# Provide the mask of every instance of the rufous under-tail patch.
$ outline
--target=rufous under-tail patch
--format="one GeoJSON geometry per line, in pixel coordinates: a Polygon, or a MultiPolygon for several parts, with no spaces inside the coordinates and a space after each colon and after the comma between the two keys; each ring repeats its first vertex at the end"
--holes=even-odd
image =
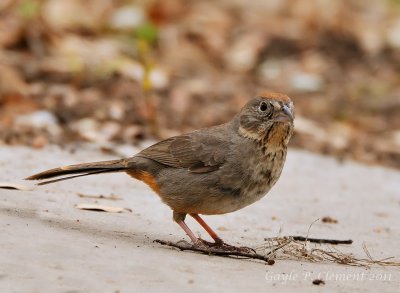
{"type": "Polygon", "coordinates": [[[148,185],[152,190],[158,194],[160,193],[160,188],[155,179],[149,172],[143,171],[139,171],[136,170],[127,172],[127,173],[134,178],[142,181],[148,185]]]}

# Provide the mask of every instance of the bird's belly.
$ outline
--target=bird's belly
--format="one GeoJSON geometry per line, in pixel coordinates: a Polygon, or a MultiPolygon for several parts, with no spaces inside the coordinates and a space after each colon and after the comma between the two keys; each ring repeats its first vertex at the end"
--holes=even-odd
{"type": "Polygon", "coordinates": [[[225,213],[236,211],[256,202],[265,196],[275,184],[279,178],[283,167],[283,163],[285,158],[280,156],[277,161],[273,160],[266,164],[258,164],[251,170],[250,175],[243,182],[240,195],[236,196],[230,196],[225,200],[227,201],[225,213]]]}
{"type": "Polygon", "coordinates": [[[241,190],[239,194],[227,193],[218,195],[214,197],[214,201],[211,205],[209,200],[202,209],[201,214],[221,214],[233,212],[252,204],[264,197],[274,185],[280,176],[282,170],[282,166],[275,166],[275,168],[261,168],[255,171],[247,182],[243,182],[241,190]],[[218,209],[214,209],[213,207],[218,207],[218,209]]]}
{"type": "Polygon", "coordinates": [[[251,188],[244,188],[240,194],[236,194],[222,193],[214,190],[214,192],[206,191],[204,193],[195,195],[187,191],[184,196],[162,196],[163,201],[169,205],[173,210],[178,212],[211,215],[223,214],[233,212],[243,208],[259,200],[266,195],[272,186],[264,182],[263,184],[257,183],[251,185],[251,188]]]}

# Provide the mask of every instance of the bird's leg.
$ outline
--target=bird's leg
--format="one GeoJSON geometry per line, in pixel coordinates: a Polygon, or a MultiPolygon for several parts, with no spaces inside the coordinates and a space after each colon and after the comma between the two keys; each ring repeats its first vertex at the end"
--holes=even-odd
{"type": "Polygon", "coordinates": [[[202,243],[194,234],[182,219],[181,221],[177,221],[177,224],[184,230],[191,240],[195,245],[202,245],[202,243]]]}
{"type": "Polygon", "coordinates": [[[180,213],[173,211],[173,217],[174,221],[182,228],[189,237],[194,245],[201,248],[218,249],[228,250],[235,251],[254,252],[254,250],[250,248],[246,247],[237,247],[226,243],[212,230],[198,214],[190,214],[207,232],[211,236],[215,242],[214,243],[206,241],[200,238],[197,238],[184,221],[186,216],[186,213],[180,213]]]}
{"type": "Polygon", "coordinates": [[[206,231],[213,239],[214,240],[216,245],[220,246],[224,243],[222,239],[217,235],[215,231],[213,231],[209,225],[197,214],[190,214],[206,231]]]}
{"type": "Polygon", "coordinates": [[[186,214],[182,213],[178,213],[174,211],[173,214],[173,218],[176,223],[182,228],[191,240],[192,241],[194,245],[200,246],[204,246],[204,245],[194,234],[186,224],[184,221],[186,216],[186,214]]]}

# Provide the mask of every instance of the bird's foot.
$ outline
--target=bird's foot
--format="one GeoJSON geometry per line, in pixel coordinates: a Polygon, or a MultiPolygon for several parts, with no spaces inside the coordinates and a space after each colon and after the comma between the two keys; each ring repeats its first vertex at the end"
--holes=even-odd
{"type": "Polygon", "coordinates": [[[257,252],[253,249],[249,247],[242,246],[240,247],[232,245],[225,243],[222,239],[218,239],[214,242],[211,242],[198,238],[199,241],[203,247],[206,247],[212,249],[217,249],[227,251],[232,251],[246,253],[255,253],[257,252]]]}

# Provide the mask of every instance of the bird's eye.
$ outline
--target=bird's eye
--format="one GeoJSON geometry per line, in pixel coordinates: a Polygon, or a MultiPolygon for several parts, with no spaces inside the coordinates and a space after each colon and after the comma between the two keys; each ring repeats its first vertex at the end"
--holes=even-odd
{"type": "Polygon", "coordinates": [[[266,102],[262,102],[259,107],[259,110],[262,112],[264,112],[268,110],[268,108],[269,108],[267,103],[266,102]]]}

